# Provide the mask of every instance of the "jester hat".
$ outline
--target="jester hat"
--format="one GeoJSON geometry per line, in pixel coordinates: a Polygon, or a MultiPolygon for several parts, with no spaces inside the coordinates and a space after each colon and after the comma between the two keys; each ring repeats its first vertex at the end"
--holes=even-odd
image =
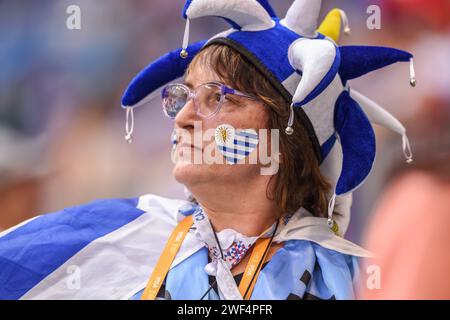
{"type": "MultiPolygon", "coordinates": [[[[127,110],[127,139],[131,138],[133,124],[129,125],[129,117],[133,120],[133,109],[149,102],[165,85],[182,77],[193,58],[205,47],[212,44],[221,44],[233,48],[249,60],[271,83],[290,105],[290,117],[287,124],[286,134],[293,134],[292,124],[296,116],[307,131],[323,173],[334,187],[329,196],[329,224],[335,228],[336,224],[331,218],[336,198],[350,195],[368,177],[373,165],[376,151],[374,130],[371,123],[379,124],[398,132],[403,138],[403,151],[409,163],[412,157],[405,129],[398,120],[366,96],[350,89],[349,81],[397,62],[410,62],[410,84],[415,87],[415,77],[411,53],[392,48],[373,46],[338,46],[338,42],[342,27],[346,34],[350,31],[345,13],[339,9],[332,9],[319,28],[317,23],[321,7],[321,0],[295,0],[284,18],[279,18],[267,0],[187,0],[182,15],[187,20],[182,47],[166,54],[150,64],[133,79],[122,98],[122,107],[127,110]],[[207,40],[189,44],[189,31],[191,20],[206,16],[215,16],[224,19],[232,27],[207,40]]],[[[344,229],[349,221],[343,221],[344,229]]]]}

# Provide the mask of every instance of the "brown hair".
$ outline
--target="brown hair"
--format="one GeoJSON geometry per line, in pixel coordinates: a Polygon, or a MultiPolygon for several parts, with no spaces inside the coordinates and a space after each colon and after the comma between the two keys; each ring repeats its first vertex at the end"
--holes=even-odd
{"type": "Polygon", "coordinates": [[[203,49],[196,55],[186,71],[187,75],[199,63],[204,67],[210,67],[224,83],[238,90],[255,96],[267,106],[269,111],[269,129],[280,129],[280,141],[279,146],[281,157],[278,173],[271,177],[267,190],[267,197],[274,200],[283,214],[293,213],[301,207],[307,208],[313,215],[322,217],[326,216],[327,208],[326,192],[331,187],[320,172],[319,163],[315,155],[312,144],[304,127],[296,119],[293,124],[294,134],[290,136],[286,135],[284,131],[289,117],[289,110],[290,102],[285,100],[269,81],[261,74],[253,64],[242,55],[228,46],[219,44],[211,44],[203,49]]]}

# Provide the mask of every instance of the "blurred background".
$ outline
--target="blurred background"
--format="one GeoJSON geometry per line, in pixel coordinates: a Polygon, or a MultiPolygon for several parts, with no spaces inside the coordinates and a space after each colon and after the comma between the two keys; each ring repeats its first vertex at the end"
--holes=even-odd
{"type": "MultiPolygon", "coordinates": [[[[38,214],[54,211],[100,198],[133,197],[148,193],[169,197],[184,197],[183,188],[172,179],[170,153],[170,132],[173,124],[163,116],[157,100],[149,107],[136,109],[136,127],[134,143],[130,145],[125,142],[125,113],[120,106],[120,98],[130,80],[149,63],[163,54],[181,46],[185,22],[181,15],[184,0],[38,0],[0,0],[0,231],[38,214]],[[74,4],[81,8],[81,30],[66,29],[67,7],[74,4]]],[[[351,83],[352,87],[374,99],[402,121],[407,128],[415,158],[414,165],[405,165],[400,137],[382,128],[376,128],[378,149],[377,160],[372,174],[363,187],[355,193],[351,225],[346,238],[361,244],[373,219],[372,215],[392,181],[411,172],[423,172],[439,185],[448,186],[450,171],[450,0],[360,0],[323,0],[322,19],[332,7],[338,6],[347,12],[352,30],[351,36],[342,38],[341,44],[355,44],[392,46],[412,52],[415,56],[417,88],[409,87],[409,64],[400,63],[368,75],[351,83]],[[381,7],[381,30],[369,30],[366,25],[368,6],[374,4],[381,7]]],[[[220,18],[204,18],[191,23],[191,42],[209,38],[229,26],[220,18]]],[[[279,16],[283,16],[292,2],[287,0],[271,0],[279,16]]],[[[420,212],[425,220],[431,212],[420,212]]],[[[419,182],[417,192],[426,187],[419,182]]],[[[443,197],[450,198],[448,191],[443,197]]]]}

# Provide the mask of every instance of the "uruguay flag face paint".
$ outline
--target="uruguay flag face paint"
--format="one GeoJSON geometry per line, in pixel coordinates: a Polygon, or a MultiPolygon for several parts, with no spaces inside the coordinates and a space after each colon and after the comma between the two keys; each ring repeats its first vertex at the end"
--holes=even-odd
{"type": "Polygon", "coordinates": [[[236,129],[232,126],[228,124],[222,124],[215,129],[215,141],[218,148],[224,157],[227,163],[233,165],[249,156],[256,148],[259,142],[259,137],[255,129],[236,129]]]}

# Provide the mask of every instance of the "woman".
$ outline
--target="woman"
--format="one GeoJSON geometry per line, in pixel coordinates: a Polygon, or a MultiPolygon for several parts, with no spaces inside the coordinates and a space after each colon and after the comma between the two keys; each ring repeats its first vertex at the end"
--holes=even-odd
{"type": "MultiPolygon", "coordinates": [[[[305,130],[296,121],[293,127],[296,134],[291,136],[284,134],[280,135],[279,140],[281,157],[279,171],[274,175],[261,175],[261,164],[242,164],[236,166],[223,164],[193,164],[190,144],[183,144],[183,137],[178,137],[174,150],[177,158],[173,173],[178,182],[182,183],[194,196],[202,215],[207,216],[220,241],[225,257],[226,262],[238,285],[251,254],[255,239],[267,229],[271,229],[267,236],[275,231],[276,223],[280,218],[285,220],[277,228],[287,231],[284,227],[292,214],[302,207],[307,210],[297,213],[315,217],[326,217],[327,207],[326,195],[330,187],[322,174],[305,130]],[[234,241],[229,240],[229,236],[234,237],[234,241]],[[240,242],[244,246],[239,249],[240,242]]],[[[194,136],[194,121],[201,121],[203,131],[218,128],[223,122],[235,128],[269,129],[277,129],[282,132],[289,114],[289,106],[258,70],[240,54],[230,47],[213,44],[202,50],[191,62],[185,76],[184,83],[197,92],[197,98],[189,100],[177,113],[174,119],[176,129],[183,129],[189,135],[194,136]],[[219,83],[238,90],[248,96],[230,94],[225,96],[225,102],[219,104],[220,98],[204,109],[202,101],[214,92],[220,96],[220,89],[212,85],[208,87],[211,83],[219,83]],[[215,113],[220,105],[220,109],[212,118],[207,115],[215,113]]],[[[266,261],[270,261],[273,255],[283,248],[286,240],[275,237],[267,255],[266,261]]],[[[214,242],[209,244],[205,239],[209,235],[197,234],[200,240],[205,242],[213,259],[219,259],[214,242]]],[[[300,284],[308,287],[310,275],[314,269],[314,261],[310,271],[303,270],[304,274],[292,275],[301,280],[300,284]]],[[[294,291],[284,298],[313,298],[317,296],[306,291],[300,295],[294,291]]],[[[291,245],[305,247],[312,251],[312,244],[300,241],[291,245]]],[[[201,153],[211,144],[216,142],[212,139],[199,147],[201,153]]],[[[210,265],[205,268],[208,273],[212,267],[212,276],[217,275],[217,266],[210,265]]],[[[191,292],[184,292],[180,297],[191,299],[197,297],[191,292]]],[[[161,290],[160,295],[173,295],[172,290],[161,290]]],[[[292,254],[285,247],[278,255],[292,254]]],[[[176,93],[167,93],[167,99],[175,98],[176,93]]],[[[266,290],[259,298],[271,297],[266,290]]],[[[322,219],[327,233],[333,233],[326,227],[326,220],[322,219]]],[[[354,273],[351,264],[345,272],[354,273]]],[[[182,90],[183,85],[176,88],[167,90],[182,90]]],[[[332,298],[332,294],[320,298],[332,298]]],[[[210,276],[210,284],[215,282],[210,276]]],[[[181,278],[178,282],[186,282],[181,278]]],[[[270,263],[269,268],[275,267],[270,263]]]]}
{"type": "Polygon", "coordinates": [[[104,200],[39,217],[4,233],[0,240],[1,268],[5,271],[0,278],[0,297],[6,299],[60,298],[73,299],[354,299],[358,273],[358,257],[369,256],[367,252],[342,237],[348,224],[351,193],[367,177],[374,159],[374,138],[369,119],[380,122],[404,135],[404,128],[393,118],[364,96],[349,91],[347,81],[396,61],[408,61],[412,56],[400,50],[364,47],[336,47],[343,13],[336,9],[331,12],[317,32],[316,19],[303,19],[318,16],[321,1],[295,1],[285,19],[279,20],[267,1],[220,1],[195,0],[187,2],[183,12],[187,24],[183,47],[155,61],[134,79],[122,100],[127,112],[127,140],[131,141],[135,108],[146,103],[162,87],[163,111],[175,124],[173,139],[174,176],[189,191],[189,200],[173,200],[151,195],[125,200],[104,200]],[[206,41],[188,46],[189,20],[206,15],[225,17],[233,28],[206,41]],[[268,171],[261,152],[265,147],[268,151],[276,170],[268,171]],[[203,141],[195,140],[199,124],[204,134],[203,141]],[[264,139],[264,129],[271,131],[270,139],[264,139]]]}

